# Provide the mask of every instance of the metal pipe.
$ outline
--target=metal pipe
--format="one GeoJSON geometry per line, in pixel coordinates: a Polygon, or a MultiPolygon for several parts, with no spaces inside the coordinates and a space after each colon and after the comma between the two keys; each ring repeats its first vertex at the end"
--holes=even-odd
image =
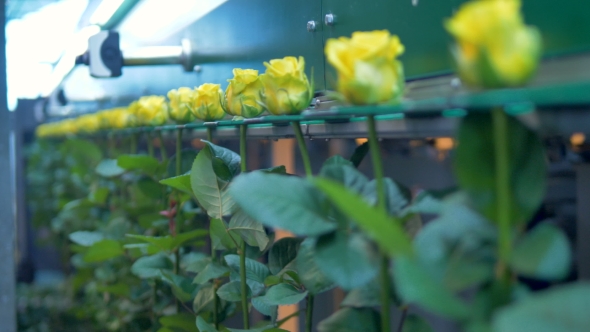
{"type": "Polygon", "coordinates": [[[195,65],[195,48],[193,43],[188,39],[183,39],[180,46],[160,46],[144,47],[133,49],[123,51],[123,66],[161,65],[179,64],[183,66],[184,70],[188,72],[192,71],[195,65]]]}
{"type": "Polygon", "coordinates": [[[183,51],[181,46],[155,46],[153,47],[146,47],[123,51],[123,65],[127,66],[158,65],[181,64],[183,51]]]}

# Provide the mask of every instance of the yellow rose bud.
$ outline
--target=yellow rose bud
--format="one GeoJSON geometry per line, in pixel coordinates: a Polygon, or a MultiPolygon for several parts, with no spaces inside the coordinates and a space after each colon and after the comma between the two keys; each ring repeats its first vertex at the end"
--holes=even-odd
{"type": "Polygon", "coordinates": [[[234,78],[228,80],[229,84],[225,92],[225,110],[228,114],[236,116],[242,116],[248,118],[256,117],[266,110],[262,104],[263,85],[259,78],[257,70],[237,68],[233,70],[234,78]]]}
{"type": "Polygon", "coordinates": [[[144,96],[130,106],[130,111],[136,115],[138,125],[145,126],[157,126],[165,124],[167,120],[168,106],[164,97],[162,96],[144,96]]]}
{"type": "Polygon", "coordinates": [[[298,114],[309,106],[313,95],[313,89],[304,71],[305,65],[305,61],[303,57],[296,58],[294,57],[286,57],[282,59],[275,59],[264,63],[266,70],[265,74],[259,75],[264,87],[263,101],[269,112],[275,115],[294,114],[298,114]]]}
{"type": "Polygon", "coordinates": [[[226,115],[221,104],[223,92],[218,84],[205,83],[194,90],[194,94],[191,100],[191,104],[190,105],[193,115],[197,118],[204,121],[216,121],[221,119],[226,115]]]}
{"type": "Polygon", "coordinates": [[[338,76],[337,90],[351,103],[357,105],[376,104],[387,102],[399,101],[403,93],[404,83],[403,65],[395,58],[404,52],[404,47],[397,36],[391,34],[385,30],[368,32],[353,32],[352,38],[342,37],[335,39],[328,39],[325,49],[328,62],[336,69],[338,76]]]}
{"type": "Polygon", "coordinates": [[[193,89],[186,87],[181,87],[181,88],[168,91],[168,99],[170,100],[169,115],[171,119],[180,124],[185,124],[191,122],[195,120],[195,116],[191,113],[190,106],[191,100],[194,94],[193,89]]]}
{"type": "Polygon", "coordinates": [[[541,54],[541,38],[536,28],[525,25],[520,12],[520,1],[514,0],[476,0],[464,4],[454,16],[445,22],[445,27],[456,40],[456,45],[453,52],[461,79],[468,84],[483,87],[507,87],[523,85],[530,78],[535,71],[541,54]]]}

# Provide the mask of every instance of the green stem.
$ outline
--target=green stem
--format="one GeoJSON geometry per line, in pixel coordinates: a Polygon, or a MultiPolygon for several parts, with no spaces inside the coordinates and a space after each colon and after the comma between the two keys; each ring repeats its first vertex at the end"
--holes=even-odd
{"type": "Polygon", "coordinates": [[[130,153],[132,154],[136,154],[137,153],[138,143],[138,139],[137,134],[132,134],[131,139],[130,153]]]}
{"type": "Polygon", "coordinates": [[[152,290],[152,313],[151,311],[152,319],[152,330],[155,331],[157,330],[157,318],[154,309],[156,307],[157,301],[157,282],[155,279],[154,282],[152,290]]]}
{"type": "Polygon", "coordinates": [[[210,142],[212,142],[213,137],[212,130],[213,132],[213,128],[211,127],[207,127],[207,140],[210,142]]]}
{"type": "MultiPolygon", "coordinates": [[[[295,121],[291,123],[295,133],[301,155],[303,161],[306,177],[311,178],[313,175],[310,160],[309,154],[304,138],[299,121],[295,121]]],[[[311,332],[312,327],[312,323],[314,302],[314,298],[312,294],[308,294],[307,297],[306,320],[306,332],[311,332]]]]}
{"type": "MultiPolygon", "coordinates": [[[[376,181],[377,199],[378,197],[377,207],[384,211],[386,210],[385,193],[385,189],[383,175],[383,169],[378,139],[376,129],[375,119],[373,115],[367,116],[369,136],[369,144],[371,153],[374,175],[376,181]]],[[[381,285],[381,330],[384,332],[391,332],[390,309],[390,291],[389,268],[389,259],[385,253],[381,253],[380,279],[381,285]]]]}
{"type": "Polygon", "coordinates": [[[402,332],[406,317],[407,317],[408,307],[407,305],[401,308],[402,311],[399,324],[398,327],[397,332],[402,332]]]}
{"type": "Polygon", "coordinates": [[[218,290],[217,280],[214,280],[214,302],[213,319],[214,325],[216,330],[219,330],[219,321],[218,317],[219,305],[219,299],[217,295],[217,288],[218,290]]]}
{"type": "MultiPolygon", "coordinates": [[[[213,316],[213,320],[216,330],[219,330],[219,320],[218,316],[219,306],[220,303],[219,298],[217,295],[218,283],[218,279],[214,279],[213,281],[214,293],[214,301],[213,316]]],[[[211,258],[214,263],[217,259],[213,241],[210,241],[210,244],[211,258]]],[[[209,218],[209,222],[211,223],[211,218],[209,218]]]]}
{"type": "Polygon", "coordinates": [[[115,145],[115,139],[113,134],[109,132],[108,137],[108,158],[114,159],[115,157],[115,151],[114,153],[115,145]]]}
{"type": "Polygon", "coordinates": [[[310,294],[307,297],[306,317],[306,327],[305,331],[308,332],[312,332],[312,320],[313,314],[314,300],[314,296],[310,294]]]}
{"type": "Polygon", "coordinates": [[[492,111],[492,115],[494,142],[494,154],[496,174],[495,179],[495,185],[496,195],[499,236],[498,252],[499,262],[498,271],[500,277],[506,273],[506,265],[511,253],[512,241],[510,223],[511,219],[510,202],[510,180],[509,157],[508,116],[501,108],[497,108],[492,111]]]}
{"type": "Polygon", "coordinates": [[[154,149],[153,142],[151,137],[151,133],[150,132],[146,132],[147,141],[148,153],[150,157],[154,157],[154,149]]]}
{"type": "Polygon", "coordinates": [[[160,143],[160,150],[162,159],[164,162],[168,160],[168,156],[167,151],[165,147],[164,139],[163,138],[162,131],[158,131],[158,136],[160,143]]]}
{"type": "Polygon", "coordinates": [[[297,310],[297,311],[287,316],[276,322],[277,327],[280,327],[289,320],[294,317],[298,316],[301,312],[301,310],[297,310]]]}
{"type": "MultiPolygon", "coordinates": [[[[249,329],[249,314],[248,309],[247,292],[248,288],[246,281],[246,242],[242,241],[239,254],[240,256],[240,270],[241,292],[241,300],[244,324],[244,329],[249,329]]],[[[244,173],[247,171],[247,149],[246,140],[247,124],[240,125],[240,146],[241,168],[241,172],[244,173]]]]}
{"type": "Polygon", "coordinates": [[[182,153],[182,128],[177,129],[176,146],[176,174],[177,176],[181,175],[181,171],[182,153]]]}
{"type": "Polygon", "coordinates": [[[303,135],[299,121],[293,121],[292,126],[295,133],[298,144],[302,158],[307,178],[308,177],[312,177],[312,172],[311,165],[309,155],[305,141],[303,135]]]}

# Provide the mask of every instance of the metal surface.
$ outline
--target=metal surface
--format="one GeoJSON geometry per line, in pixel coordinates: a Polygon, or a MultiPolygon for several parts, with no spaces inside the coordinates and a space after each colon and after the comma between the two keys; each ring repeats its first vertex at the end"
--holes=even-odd
{"type": "Polygon", "coordinates": [[[195,53],[194,43],[187,39],[181,39],[181,46],[152,46],[144,47],[123,51],[123,66],[130,66],[163,65],[180,64],[186,72],[194,71],[195,61],[198,61],[198,54],[195,53]]]}
{"type": "Polygon", "coordinates": [[[583,280],[590,280],[590,250],[590,227],[590,164],[584,164],[576,166],[577,200],[576,204],[577,208],[577,219],[576,242],[577,246],[576,251],[577,255],[576,259],[578,272],[578,279],[583,280]]]}
{"type": "Polygon", "coordinates": [[[2,1],[1,17],[0,22],[1,27],[0,38],[0,170],[0,181],[3,185],[0,188],[0,231],[1,238],[0,245],[0,324],[2,332],[16,332],[15,271],[15,226],[14,203],[14,181],[13,148],[14,138],[11,127],[10,114],[7,108],[6,83],[5,29],[5,2],[2,1]]]}
{"type": "MultiPolygon", "coordinates": [[[[235,1],[230,0],[188,27],[185,31],[172,38],[169,43],[179,42],[183,37],[195,41],[198,52],[198,64],[202,65],[203,71],[196,77],[197,85],[206,82],[226,84],[226,80],[232,77],[232,68],[250,68],[265,71],[263,61],[288,56],[305,56],[307,73],[313,71],[316,90],[325,90],[322,24],[316,24],[316,33],[309,33],[304,27],[308,21],[322,22],[321,1],[315,0],[287,1],[265,0],[235,1]]],[[[171,85],[168,89],[177,87],[171,85]]]]}
{"type": "MultiPolygon", "coordinates": [[[[377,1],[351,0],[323,0],[322,9],[325,15],[332,14],[338,16],[338,22],[324,31],[324,39],[350,35],[355,31],[365,31],[386,29],[400,36],[407,52],[401,57],[408,78],[424,77],[439,73],[450,72],[454,67],[449,48],[452,42],[442,23],[457,10],[465,0],[418,1],[393,1],[381,0],[377,1]]],[[[535,1],[523,1],[523,13],[526,23],[537,26],[542,34],[546,57],[550,56],[590,50],[590,27],[590,20],[586,17],[590,10],[590,1],[568,0],[559,1],[547,0],[537,0],[535,1]]],[[[335,75],[333,69],[327,67],[326,80],[329,87],[333,86],[335,75]]]]}
{"type": "Polygon", "coordinates": [[[335,23],[335,18],[334,14],[330,13],[329,13],[325,15],[324,20],[325,25],[329,26],[333,26],[335,23]]]}

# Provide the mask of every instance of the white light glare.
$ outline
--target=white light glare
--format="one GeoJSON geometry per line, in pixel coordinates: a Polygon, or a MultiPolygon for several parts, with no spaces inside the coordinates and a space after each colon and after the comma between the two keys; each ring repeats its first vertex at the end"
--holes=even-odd
{"type": "Polygon", "coordinates": [[[124,1],[125,0],[102,0],[101,2],[92,15],[89,20],[89,23],[92,24],[103,25],[107,23],[119,8],[124,1]]]}
{"type": "Polygon", "coordinates": [[[155,44],[166,39],[173,34],[178,32],[220,6],[228,0],[144,0],[137,5],[134,9],[123,21],[119,29],[122,39],[121,43],[123,49],[123,45],[132,44],[155,44]]]}

